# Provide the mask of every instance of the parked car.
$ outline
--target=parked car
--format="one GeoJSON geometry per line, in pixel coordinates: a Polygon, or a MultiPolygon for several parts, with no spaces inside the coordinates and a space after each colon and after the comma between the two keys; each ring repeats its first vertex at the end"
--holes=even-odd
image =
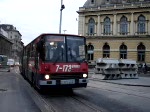
{"type": "Polygon", "coordinates": [[[14,59],[8,59],[7,65],[8,65],[12,67],[14,67],[15,63],[14,59]]]}
{"type": "Polygon", "coordinates": [[[20,66],[20,63],[19,62],[15,62],[15,66],[20,66]]]}
{"type": "Polygon", "coordinates": [[[6,71],[10,72],[10,68],[7,64],[8,58],[6,55],[0,55],[0,71],[6,71]]]}

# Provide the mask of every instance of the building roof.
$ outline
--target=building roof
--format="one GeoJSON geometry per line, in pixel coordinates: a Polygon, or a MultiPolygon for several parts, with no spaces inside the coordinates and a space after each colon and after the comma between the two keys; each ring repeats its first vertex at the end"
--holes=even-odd
{"type": "Polygon", "coordinates": [[[22,36],[20,32],[16,29],[17,28],[12,25],[8,24],[0,24],[0,28],[1,28],[5,31],[14,31],[19,33],[20,35],[21,36],[22,36]]]}
{"type": "Polygon", "coordinates": [[[99,6],[109,4],[116,4],[129,3],[141,2],[145,2],[150,1],[150,0],[87,0],[83,6],[84,7],[97,6],[99,6]]]}

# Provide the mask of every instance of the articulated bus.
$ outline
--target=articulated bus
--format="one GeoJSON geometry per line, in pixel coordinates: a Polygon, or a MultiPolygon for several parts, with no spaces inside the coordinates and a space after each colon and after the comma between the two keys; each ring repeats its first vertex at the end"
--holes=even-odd
{"type": "Polygon", "coordinates": [[[41,34],[41,35],[34,39],[32,42],[25,46],[23,51],[22,58],[21,74],[27,79],[29,80],[29,81],[32,85],[40,90],[42,90],[46,88],[73,88],[86,87],[88,82],[88,65],[86,59],[86,38],[82,36],[65,34],[41,34]]]}

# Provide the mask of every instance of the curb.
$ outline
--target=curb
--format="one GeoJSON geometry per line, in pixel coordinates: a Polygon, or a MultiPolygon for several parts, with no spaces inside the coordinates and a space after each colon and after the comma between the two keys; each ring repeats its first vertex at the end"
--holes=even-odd
{"type": "Polygon", "coordinates": [[[53,107],[53,106],[50,105],[46,103],[46,102],[38,93],[38,92],[33,89],[27,81],[26,82],[22,76],[21,74],[20,76],[21,78],[25,84],[25,88],[26,88],[28,93],[35,103],[39,108],[41,111],[42,112],[55,112],[55,111],[53,107]]]}
{"type": "Polygon", "coordinates": [[[134,84],[125,84],[113,82],[108,82],[110,81],[103,80],[96,78],[88,78],[91,80],[103,82],[108,83],[120,85],[131,86],[146,87],[150,87],[150,85],[146,85],[134,84]]]}

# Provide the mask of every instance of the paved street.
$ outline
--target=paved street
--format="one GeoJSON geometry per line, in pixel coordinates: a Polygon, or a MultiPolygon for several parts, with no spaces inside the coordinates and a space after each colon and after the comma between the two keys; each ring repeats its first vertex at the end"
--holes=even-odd
{"type": "Polygon", "coordinates": [[[19,75],[21,74],[17,74],[15,70],[11,69],[11,72],[0,72],[0,112],[40,112],[40,109],[36,106],[34,102],[30,96],[27,91],[28,91],[25,87],[25,86],[22,80],[23,80],[21,76],[19,75]]]}
{"type": "Polygon", "coordinates": [[[102,80],[98,78],[98,75],[92,75],[90,79],[93,80],[104,82],[116,84],[128,85],[129,86],[137,86],[150,87],[150,77],[140,77],[136,79],[125,79],[111,80],[102,80]]]}
{"type": "Polygon", "coordinates": [[[89,72],[89,78],[92,80],[103,82],[117,84],[124,85],[133,86],[137,86],[150,87],[150,73],[145,74],[141,74],[137,75],[140,76],[136,79],[125,79],[111,80],[102,80],[100,79],[100,75],[98,74],[94,74],[94,70],[92,69],[90,69],[89,72]]]}
{"type": "Polygon", "coordinates": [[[94,77],[92,73],[90,73],[90,80],[87,88],[75,89],[74,88],[73,93],[69,93],[66,91],[56,91],[41,95],[26,82],[19,73],[18,67],[13,70],[12,68],[11,72],[0,72],[0,112],[41,112],[39,111],[46,112],[150,112],[150,77],[140,77],[137,79],[132,79],[110,80],[101,80],[95,77],[94,77]]]}

